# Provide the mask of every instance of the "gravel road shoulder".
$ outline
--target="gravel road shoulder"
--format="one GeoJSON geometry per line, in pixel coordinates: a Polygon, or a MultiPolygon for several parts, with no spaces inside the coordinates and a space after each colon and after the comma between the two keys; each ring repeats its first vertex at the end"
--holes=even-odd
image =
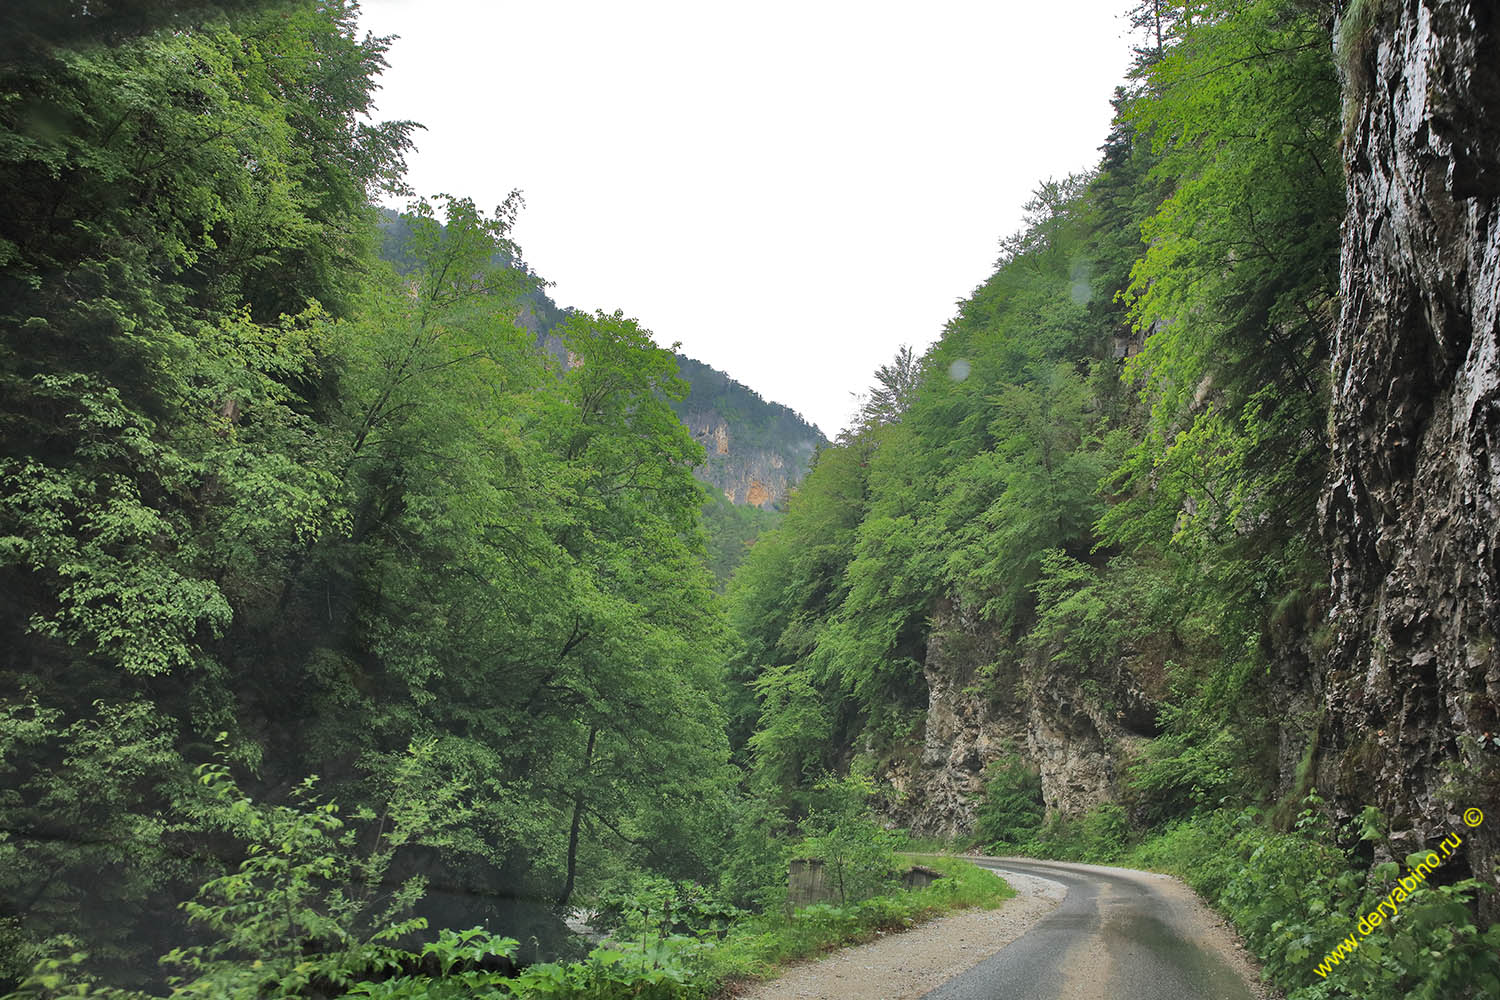
{"type": "Polygon", "coordinates": [[[1008,873],[1004,878],[1018,893],[995,910],[974,909],[961,911],[922,924],[906,932],[887,935],[868,944],[839,950],[817,960],[791,966],[777,979],[750,985],[735,994],[740,1000],[912,1000],[974,966],[1026,932],[1060,903],[1066,891],[1058,882],[1026,875],[1008,873]]]}

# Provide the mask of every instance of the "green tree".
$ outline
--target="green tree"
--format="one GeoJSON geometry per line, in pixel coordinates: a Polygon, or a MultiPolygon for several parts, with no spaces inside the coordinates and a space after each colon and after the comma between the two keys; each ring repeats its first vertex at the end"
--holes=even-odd
{"type": "Polygon", "coordinates": [[[170,32],[149,32],[85,12],[70,25],[88,38],[116,38],[117,45],[73,45],[33,24],[37,49],[0,67],[0,173],[10,204],[0,231],[0,584],[11,596],[0,616],[11,650],[0,668],[8,711],[26,713],[28,739],[6,750],[12,784],[1,806],[13,856],[0,878],[8,918],[23,930],[7,960],[60,933],[102,943],[100,958],[129,964],[145,935],[165,932],[162,910],[202,863],[191,846],[193,823],[176,806],[186,774],[179,748],[235,719],[237,706],[221,648],[243,596],[274,585],[279,558],[340,523],[336,478],[319,458],[325,443],[315,417],[333,325],[315,299],[342,311],[364,265],[368,193],[397,176],[411,126],[365,122],[385,41],[354,38],[352,7],[335,3],[200,22],[183,16],[170,32]],[[85,892],[118,908],[77,905],[85,892]]]}

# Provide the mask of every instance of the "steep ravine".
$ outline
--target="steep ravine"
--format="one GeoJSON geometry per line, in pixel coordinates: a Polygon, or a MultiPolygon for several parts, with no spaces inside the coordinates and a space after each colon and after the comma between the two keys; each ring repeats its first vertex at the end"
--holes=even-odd
{"type": "MultiPolygon", "coordinates": [[[[1392,817],[1402,845],[1411,850],[1457,828],[1463,808],[1475,805],[1500,820],[1500,755],[1492,741],[1500,726],[1500,660],[1495,643],[1500,604],[1500,264],[1500,41],[1495,4],[1474,0],[1369,0],[1344,6],[1344,19],[1374,21],[1366,31],[1352,24],[1340,34],[1350,121],[1344,148],[1349,209],[1342,238],[1342,307],[1334,351],[1331,473],[1322,505],[1322,529],[1332,552],[1333,647],[1322,672],[1322,696],[1327,718],[1317,780],[1348,812],[1373,801],[1392,817]]],[[[1464,855],[1472,872],[1492,882],[1500,821],[1467,832],[1464,855]]]]}

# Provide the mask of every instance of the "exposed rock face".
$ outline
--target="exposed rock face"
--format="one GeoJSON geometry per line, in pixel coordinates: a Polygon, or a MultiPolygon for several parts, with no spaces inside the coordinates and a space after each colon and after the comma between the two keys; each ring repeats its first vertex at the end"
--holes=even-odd
{"type": "Polygon", "coordinates": [[[672,406],[695,439],[705,447],[706,463],[695,471],[698,478],[720,490],[730,502],[771,509],[785,500],[790,490],[806,475],[816,449],[828,442],[821,432],[788,407],[769,401],[720,370],[678,354],[679,373],[690,385],[688,396],[672,406]]]}
{"type": "Polygon", "coordinates": [[[946,601],[934,616],[924,666],[929,695],[923,751],[918,762],[897,762],[886,776],[897,799],[886,808],[892,822],[922,835],[961,836],[971,833],[982,794],[984,767],[1005,754],[1018,752],[1040,768],[1044,803],[1049,814],[1075,815],[1101,803],[1117,800],[1121,764],[1149,732],[1155,708],[1124,671],[1089,694],[1076,679],[1039,663],[1017,664],[1005,652],[1006,639],[992,626],[976,622],[946,601]],[[996,674],[975,683],[979,666],[999,663],[996,674]]]}
{"type": "Polygon", "coordinates": [[[1319,762],[1319,788],[1332,788],[1348,811],[1373,801],[1391,816],[1412,851],[1451,830],[1462,830],[1470,869],[1490,881],[1500,834],[1500,754],[1481,736],[1500,732],[1500,659],[1495,642],[1500,603],[1500,242],[1500,45],[1496,6],[1487,0],[1385,0],[1369,38],[1345,38],[1352,120],[1345,148],[1349,204],[1342,246],[1342,310],[1335,344],[1331,474],[1323,502],[1323,529],[1332,549],[1333,647],[1322,682],[1331,744],[1319,762]],[[1471,805],[1491,816],[1478,830],[1461,827],[1459,816],[1471,805]]]}
{"type": "Polygon", "coordinates": [[[696,472],[699,478],[721,490],[729,501],[768,509],[785,500],[789,492],[806,473],[809,461],[819,441],[812,436],[804,440],[777,442],[776,448],[747,446],[736,440],[736,432],[717,411],[685,408],[678,414],[695,439],[705,447],[706,461],[696,472]],[[791,452],[791,461],[784,452],[791,452]]]}
{"type": "Polygon", "coordinates": [[[995,678],[982,686],[999,695],[985,695],[972,690],[979,665],[995,662],[1000,651],[999,638],[990,629],[967,620],[948,602],[937,611],[928,639],[924,668],[929,695],[923,749],[919,760],[899,762],[886,777],[896,797],[887,807],[888,819],[921,835],[954,836],[970,832],[982,791],[984,767],[1000,756],[1025,747],[1027,733],[1025,703],[1015,676],[995,678]]]}

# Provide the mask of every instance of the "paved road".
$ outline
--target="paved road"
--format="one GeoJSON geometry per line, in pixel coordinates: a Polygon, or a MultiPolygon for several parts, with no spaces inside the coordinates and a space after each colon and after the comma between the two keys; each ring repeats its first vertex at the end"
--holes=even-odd
{"type": "Polygon", "coordinates": [[[984,867],[1039,877],[1061,883],[1067,890],[1061,905],[1020,938],[965,973],[924,996],[924,1000],[1253,1000],[1265,995],[1251,977],[1248,965],[1235,953],[1226,930],[1183,884],[1163,876],[1117,868],[1015,859],[979,859],[984,867]]]}

